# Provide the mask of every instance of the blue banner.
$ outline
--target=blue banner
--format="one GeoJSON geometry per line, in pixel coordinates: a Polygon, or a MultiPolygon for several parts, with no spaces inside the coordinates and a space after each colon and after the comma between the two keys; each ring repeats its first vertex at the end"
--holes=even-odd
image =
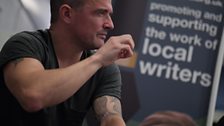
{"type": "Polygon", "coordinates": [[[223,1],[193,0],[171,0],[167,1],[161,0],[148,0],[146,7],[143,27],[141,36],[138,45],[136,65],[134,70],[135,76],[136,89],[138,93],[139,109],[130,121],[129,125],[133,125],[135,121],[137,123],[141,121],[148,115],[157,111],[170,110],[183,112],[192,116],[199,125],[205,125],[209,106],[212,85],[213,85],[214,72],[223,29],[223,13],[224,15],[223,1]]]}

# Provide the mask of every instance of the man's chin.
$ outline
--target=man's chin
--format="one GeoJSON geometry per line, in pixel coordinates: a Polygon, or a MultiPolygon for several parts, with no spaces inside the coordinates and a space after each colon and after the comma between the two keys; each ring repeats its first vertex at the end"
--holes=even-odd
{"type": "Polygon", "coordinates": [[[104,39],[100,39],[97,43],[98,47],[100,47],[104,45],[105,44],[105,40],[104,39]]]}
{"type": "Polygon", "coordinates": [[[97,49],[101,48],[104,44],[104,41],[103,43],[101,42],[99,43],[98,41],[98,43],[94,45],[91,49],[97,49]]]}

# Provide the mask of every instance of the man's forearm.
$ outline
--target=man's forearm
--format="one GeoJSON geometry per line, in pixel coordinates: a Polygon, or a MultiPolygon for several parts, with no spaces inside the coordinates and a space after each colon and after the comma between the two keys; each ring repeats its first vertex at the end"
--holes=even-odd
{"type": "Polygon", "coordinates": [[[101,126],[126,126],[124,121],[122,117],[119,115],[111,115],[109,116],[108,116],[102,119],[101,122],[101,126]]]}

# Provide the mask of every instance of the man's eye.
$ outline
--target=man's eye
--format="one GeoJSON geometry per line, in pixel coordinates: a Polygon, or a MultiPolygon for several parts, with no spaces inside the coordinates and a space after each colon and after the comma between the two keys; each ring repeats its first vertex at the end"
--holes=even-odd
{"type": "Polygon", "coordinates": [[[107,12],[103,10],[99,10],[98,12],[97,10],[97,15],[102,16],[106,15],[107,12]]]}

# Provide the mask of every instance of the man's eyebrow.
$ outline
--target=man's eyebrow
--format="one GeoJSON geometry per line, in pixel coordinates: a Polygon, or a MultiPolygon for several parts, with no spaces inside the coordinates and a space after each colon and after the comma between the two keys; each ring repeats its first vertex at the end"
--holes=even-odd
{"type": "Polygon", "coordinates": [[[107,9],[102,8],[95,11],[98,11],[96,12],[109,13],[114,13],[112,12],[111,12],[107,9]]]}
{"type": "Polygon", "coordinates": [[[100,8],[95,11],[103,13],[108,13],[113,14],[113,10],[110,11],[109,9],[105,8],[100,8]]]}

